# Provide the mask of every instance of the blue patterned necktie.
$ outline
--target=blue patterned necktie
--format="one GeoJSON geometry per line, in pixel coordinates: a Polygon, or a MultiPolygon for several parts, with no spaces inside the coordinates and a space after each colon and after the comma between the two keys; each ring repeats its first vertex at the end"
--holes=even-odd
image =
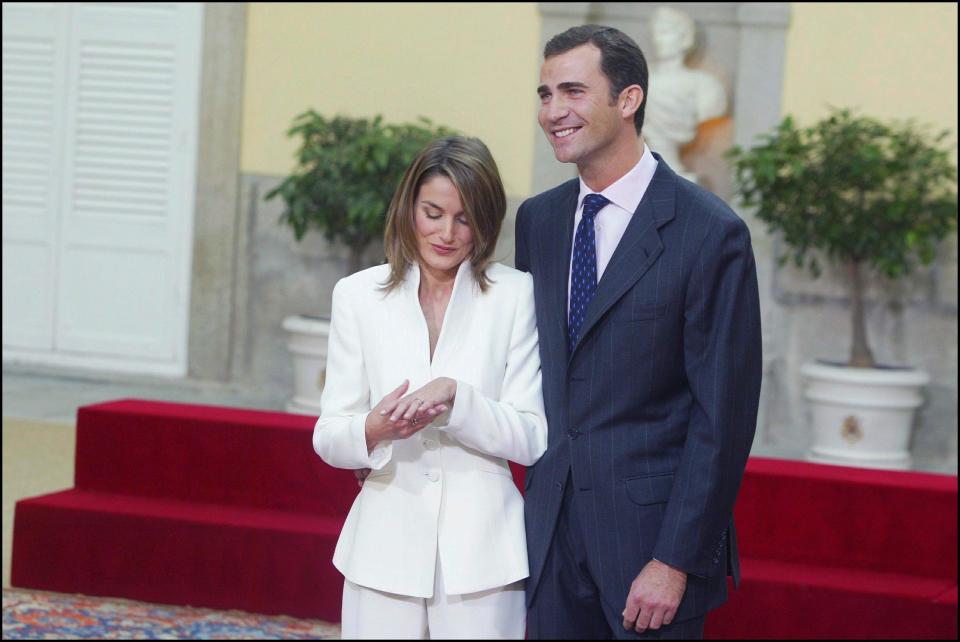
{"type": "Polygon", "coordinates": [[[600,194],[588,194],[584,200],[582,217],[575,236],[572,263],[568,334],[568,348],[571,355],[579,337],[579,332],[585,318],[587,308],[593,297],[597,284],[597,268],[594,217],[610,201],[600,194]]]}

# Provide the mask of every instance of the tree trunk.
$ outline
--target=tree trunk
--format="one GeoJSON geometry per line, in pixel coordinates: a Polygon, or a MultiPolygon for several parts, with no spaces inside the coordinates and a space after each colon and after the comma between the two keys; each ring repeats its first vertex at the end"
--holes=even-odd
{"type": "Polygon", "coordinates": [[[852,324],[852,350],[848,365],[852,367],[870,368],[875,367],[875,362],[867,341],[864,306],[863,301],[863,286],[859,261],[851,260],[848,264],[848,270],[850,279],[852,324]]]}

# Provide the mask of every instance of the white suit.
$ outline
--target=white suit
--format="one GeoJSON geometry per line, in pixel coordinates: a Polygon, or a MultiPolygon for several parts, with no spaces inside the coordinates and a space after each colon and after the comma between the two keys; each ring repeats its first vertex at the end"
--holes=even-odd
{"type": "Polygon", "coordinates": [[[436,560],[441,563],[446,594],[464,594],[505,586],[528,576],[522,497],[514,485],[506,459],[530,466],[545,452],[547,433],[542,397],[532,280],[528,274],[494,263],[486,271],[493,284],[482,294],[465,261],[459,268],[431,364],[428,331],[418,298],[419,268],[411,266],[404,283],[388,295],[378,288],[390,274],[388,265],[374,267],[342,279],[334,288],[326,383],[313,439],[315,451],[332,467],[373,469],[349,512],[332,561],[348,580],[360,586],[401,595],[428,598],[433,595],[436,560]],[[411,392],[442,375],[457,380],[454,407],[410,438],[379,443],[368,456],[364,430],[367,414],[383,397],[409,378],[411,392]]]}

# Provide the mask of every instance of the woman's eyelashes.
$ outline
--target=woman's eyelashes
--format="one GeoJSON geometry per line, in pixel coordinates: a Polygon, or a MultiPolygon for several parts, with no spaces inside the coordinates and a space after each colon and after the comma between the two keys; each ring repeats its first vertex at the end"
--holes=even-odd
{"type": "MultiPolygon", "coordinates": [[[[431,220],[437,220],[442,217],[442,213],[434,212],[430,210],[425,208],[423,211],[426,217],[431,220]]],[[[455,220],[459,223],[463,225],[469,225],[468,221],[465,215],[458,215],[455,220]]]]}

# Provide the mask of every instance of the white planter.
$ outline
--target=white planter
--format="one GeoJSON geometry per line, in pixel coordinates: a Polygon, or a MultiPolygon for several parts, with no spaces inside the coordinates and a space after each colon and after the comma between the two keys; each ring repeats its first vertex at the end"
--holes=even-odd
{"type": "Polygon", "coordinates": [[[855,368],[817,363],[803,365],[801,371],[808,383],[805,395],[811,406],[813,442],[806,459],[819,462],[873,468],[894,469],[909,469],[913,463],[908,449],[915,410],[923,403],[922,387],[931,380],[925,372],[912,369],[855,368]]]}
{"type": "Polygon", "coordinates": [[[300,316],[285,317],[281,326],[291,334],[287,346],[292,356],[295,379],[295,389],[294,396],[286,406],[287,412],[316,416],[320,416],[320,399],[324,384],[330,322],[328,319],[300,316]]]}

